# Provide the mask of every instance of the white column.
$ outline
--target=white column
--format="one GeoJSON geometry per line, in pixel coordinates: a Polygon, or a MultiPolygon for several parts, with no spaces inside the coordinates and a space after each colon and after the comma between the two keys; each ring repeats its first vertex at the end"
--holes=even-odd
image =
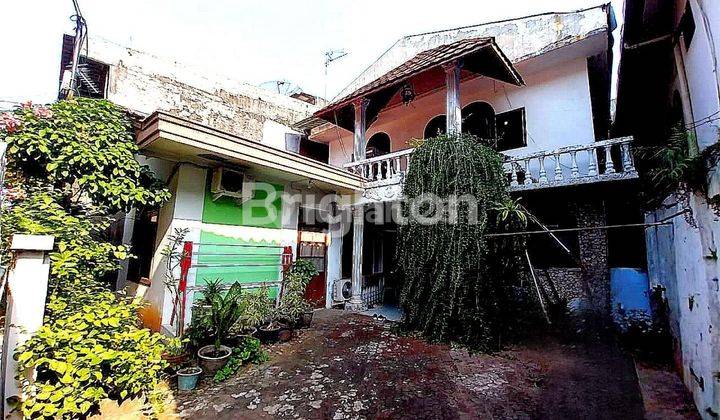
{"type": "MultiPolygon", "coordinates": [[[[47,252],[53,249],[54,240],[53,236],[23,235],[13,235],[11,243],[11,250],[14,255],[14,264],[10,267],[7,282],[7,307],[2,356],[2,363],[3,393],[2,398],[4,419],[12,408],[8,403],[8,398],[20,397],[21,392],[19,383],[15,378],[17,371],[17,363],[13,358],[16,348],[26,342],[43,324],[48,286],[50,263],[47,252]]],[[[32,378],[33,372],[25,372],[28,378],[32,378]]]]}
{"type": "Polygon", "coordinates": [[[346,306],[346,309],[353,310],[360,310],[363,308],[362,293],[362,272],[363,250],[364,218],[364,206],[360,205],[352,208],[353,220],[353,245],[352,268],[352,295],[350,300],[346,306]]]}
{"type": "Polygon", "coordinates": [[[460,90],[460,80],[462,64],[461,60],[454,60],[442,66],[446,73],[446,124],[447,134],[457,134],[461,133],[461,113],[460,90]]]}
{"type": "Polygon", "coordinates": [[[359,98],[353,102],[355,119],[354,126],[354,161],[364,160],[366,157],[366,110],[369,103],[369,100],[365,98],[359,98]]]}

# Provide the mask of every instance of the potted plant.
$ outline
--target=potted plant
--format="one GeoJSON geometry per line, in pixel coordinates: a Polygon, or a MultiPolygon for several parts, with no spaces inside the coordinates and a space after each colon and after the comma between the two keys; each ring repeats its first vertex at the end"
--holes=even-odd
{"type": "Polygon", "coordinates": [[[277,307],[278,316],[290,325],[298,327],[309,326],[313,315],[312,306],[304,297],[307,286],[312,278],[318,273],[314,264],[307,260],[300,259],[295,261],[288,271],[285,276],[284,287],[278,308],[277,307]]]}
{"type": "Polygon", "coordinates": [[[186,363],[189,356],[185,346],[187,341],[179,338],[171,337],[173,338],[167,338],[165,344],[165,350],[162,355],[162,358],[167,361],[171,368],[174,370],[186,363]]]}
{"type": "Polygon", "coordinates": [[[241,298],[242,292],[242,285],[237,282],[233,283],[229,290],[223,294],[221,281],[219,279],[212,281],[208,281],[204,290],[201,302],[203,309],[198,320],[199,325],[203,326],[213,339],[214,343],[200,348],[197,353],[200,361],[200,367],[207,373],[212,375],[224,365],[232,353],[232,349],[222,344],[222,340],[228,338],[231,329],[238,321],[243,312],[243,306],[241,298]]]}
{"type": "Polygon", "coordinates": [[[193,366],[191,367],[184,368],[177,371],[178,387],[178,391],[188,391],[193,390],[197,386],[198,380],[203,371],[200,367],[193,366]]]}

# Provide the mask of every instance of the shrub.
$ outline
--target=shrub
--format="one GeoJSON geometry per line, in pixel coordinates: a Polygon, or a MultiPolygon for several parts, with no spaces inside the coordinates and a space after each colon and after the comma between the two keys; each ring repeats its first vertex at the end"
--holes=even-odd
{"type": "Polygon", "coordinates": [[[275,311],[275,318],[292,323],[297,321],[304,312],[312,307],[304,298],[306,289],[312,277],[316,275],[317,271],[313,263],[307,260],[298,259],[293,264],[285,275],[284,287],[282,293],[279,304],[275,311]]]}
{"type": "Polygon", "coordinates": [[[131,256],[127,247],[116,245],[107,240],[106,231],[118,211],[161,204],[170,194],[135,157],[137,150],[131,125],[124,110],[107,101],[79,98],[55,103],[48,107],[35,107],[28,103],[10,113],[5,113],[0,120],[0,131],[8,145],[7,197],[2,225],[4,236],[3,251],[7,252],[7,239],[16,233],[54,235],[56,247],[51,251],[50,291],[44,326],[14,353],[24,371],[19,375],[26,399],[20,401],[20,410],[28,417],[84,417],[98,410],[100,399],[107,398],[119,401],[135,396],[146,401],[153,394],[165,364],[160,357],[164,347],[162,337],[140,327],[137,315],[139,304],[110,292],[103,279],[117,269],[121,261],[131,256]],[[31,383],[24,375],[32,375],[31,369],[37,370],[37,380],[31,383]]]}
{"type": "Polygon", "coordinates": [[[164,350],[163,337],[139,327],[137,317],[138,304],[107,291],[96,293],[77,293],[72,297],[53,295],[47,307],[46,321],[39,331],[17,350],[16,355],[22,373],[33,369],[37,372],[37,381],[31,382],[21,374],[19,378],[28,397],[22,402],[22,412],[25,417],[73,417],[96,410],[101,400],[108,398],[118,401],[149,395],[159,383],[161,371],[168,366],[161,356],[164,350]]]}

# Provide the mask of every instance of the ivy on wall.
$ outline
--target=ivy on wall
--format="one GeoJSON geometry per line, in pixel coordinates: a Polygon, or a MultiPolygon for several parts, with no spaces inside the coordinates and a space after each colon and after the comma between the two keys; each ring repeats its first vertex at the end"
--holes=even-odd
{"type": "MultiPolygon", "coordinates": [[[[520,301],[526,294],[520,285],[521,273],[525,266],[523,260],[524,239],[516,236],[491,239],[485,237],[486,233],[516,229],[522,224],[520,220],[498,211],[498,203],[510,202],[501,156],[495,151],[481,144],[477,138],[468,135],[444,136],[424,140],[415,150],[404,187],[403,215],[407,217],[411,215],[411,201],[431,192],[442,199],[467,195],[476,198],[476,204],[461,200],[457,201],[457,217],[454,223],[449,217],[442,218],[439,223],[425,224],[411,217],[406,224],[400,226],[397,254],[399,279],[402,283],[401,304],[405,313],[404,328],[421,332],[429,339],[435,341],[454,341],[475,349],[487,351],[498,349],[502,330],[509,331],[520,319],[516,312],[520,301]]],[[[441,209],[426,207],[419,210],[425,215],[441,209]]]]}

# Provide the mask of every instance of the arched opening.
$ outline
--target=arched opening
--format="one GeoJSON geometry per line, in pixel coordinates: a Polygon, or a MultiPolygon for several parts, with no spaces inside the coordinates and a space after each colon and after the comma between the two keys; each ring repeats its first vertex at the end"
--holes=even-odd
{"type": "Polygon", "coordinates": [[[386,133],[380,132],[370,137],[366,145],[366,157],[370,158],[383,155],[390,153],[391,146],[390,145],[390,137],[386,133]]]}
{"type": "Polygon", "coordinates": [[[427,124],[425,128],[423,136],[425,139],[435,137],[441,135],[446,134],[446,115],[439,115],[432,118],[427,124]]]}
{"type": "Polygon", "coordinates": [[[485,102],[475,102],[468,105],[462,109],[462,132],[468,134],[474,135],[482,139],[488,140],[496,138],[495,112],[491,105],[485,102]]]}

